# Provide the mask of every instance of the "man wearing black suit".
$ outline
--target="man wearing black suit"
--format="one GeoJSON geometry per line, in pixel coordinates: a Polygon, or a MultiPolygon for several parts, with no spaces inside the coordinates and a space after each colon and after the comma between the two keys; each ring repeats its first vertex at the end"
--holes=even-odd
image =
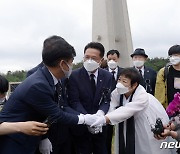
{"type": "Polygon", "coordinates": [[[131,56],[132,58],[134,67],[138,70],[141,76],[141,79],[140,84],[145,88],[147,92],[152,94],[153,95],[154,95],[156,79],[157,74],[156,71],[155,71],[151,68],[144,66],[144,64],[146,60],[148,57],[149,56],[145,54],[145,50],[140,48],[137,48],[131,56]]]}
{"type": "MultiPolygon", "coordinates": [[[[120,71],[121,72],[123,68],[119,67],[118,64],[118,63],[120,59],[120,54],[118,50],[111,50],[107,52],[107,62],[108,66],[107,70],[111,73],[112,73],[113,76],[112,83],[111,91],[113,91],[116,87],[117,82],[120,75],[120,71]]],[[[108,154],[111,154],[112,140],[113,130],[113,126],[111,125],[107,125],[107,134],[106,145],[108,154]]]]}
{"type": "MultiPolygon", "coordinates": [[[[104,53],[104,48],[102,44],[95,42],[91,42],[85,46],[84,53],[84,62],[83,67],[72,72],[72,74],[69,79],[69,95],[70,105],[76,110],[81,113],[86,114],[102,115],[106,114],[109,108],[111,87],[112,81],[112,74],[107,71],[100,68],[99,67],[103,59],[104,53]]],[[[76,145],[77,154],[105,154],[107,153],[105,144],[106,140],[106,131],[104,126],[99,133],[94,129],[93,131],[91,127],[84,126],[76,127],[78,128],[73,128],[75,141],[76,145]]]]}
{"type": "MultiPolygon", "coordinates": [[[[63,38],[59,37],[59,39],[55,40],[50,44],[44,44],[43,49],[42,56],[43,62],[45,66],[39,69],[31,75],[17,87],[5,105],[0,115],[0,121],[14,122],[19,121],[39,121],[41,122],[48,118],[48,125],[58,122],[62,124],[75,125],[80,124],[84,124],[91,125],[96,117],[92,115],[77,115],[69,113],[64,111],[64,105],[60,103],[61,101],[59,93],[61,90],[61,86],[58,81],[62,78],[67,77],[71,74],[73,58],[76,54],[74,48],[67,42],[63,38]]],[[[0,137],[0,154],[10,154],[14,153],[21,154],[34,154],[35,151],[40,141],[40,137],[34,137],[25,135],[25,134],[18,133],[16,134],[5,135],[0,137]]],[[[54,36],[46,39],[45,41],[54,37],[54,36]]]]}

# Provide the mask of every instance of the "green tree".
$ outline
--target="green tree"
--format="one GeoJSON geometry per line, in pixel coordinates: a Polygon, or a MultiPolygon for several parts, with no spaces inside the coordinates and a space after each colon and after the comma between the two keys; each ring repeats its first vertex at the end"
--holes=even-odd
{"type": "Polygon", "coordinates": [[[156,58],[148,59],[145,64],[145,65],[150,67],[154,69],[155,71],[159,71],[159,69],[160,69],[166,65],[169,61],[168,59],[155,57],[156,58]]]}

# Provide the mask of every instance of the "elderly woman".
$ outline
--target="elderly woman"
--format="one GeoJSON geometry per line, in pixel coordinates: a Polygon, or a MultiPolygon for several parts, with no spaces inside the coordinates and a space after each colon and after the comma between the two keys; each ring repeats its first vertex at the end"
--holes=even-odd
{"type": "Polygon", "coordinates": [[[119,138],[115,144],[116,153],[119,154],[119,153],[124,154],[124,153],[131,154],[169,154],[171,150],[167,149],[160,149],[161,141],[154,139],[154,135],[151,131],[152,124],[155,124],[157,117],[161,118],[163,122],[167,124],[169,120],[167,114],[162,106],[155,97],[147,93],[143,87],[139,85],[140,79],[140,75],[138,71],[133,68],[125,68],[121,73],[116,88],[112,93],[111,101],[110,106],[109,113],[104,116],[100,116],[92,126],[98,126],[110,123],[110,124],[114,125],[119,123],[119,127],[116,131],[115,138],[119,138]]]}

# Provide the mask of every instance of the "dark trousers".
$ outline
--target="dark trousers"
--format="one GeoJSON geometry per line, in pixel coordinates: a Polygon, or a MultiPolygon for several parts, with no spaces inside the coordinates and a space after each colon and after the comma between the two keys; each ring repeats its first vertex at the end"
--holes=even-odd
{"type": "Polygon", "coordinates": [[[74,140],[76,152],[76,154],[93,154],[91,153],[96,154],[107,154],[106,141],[106,128],[103,128],[103,132],[101,133],[96,134],[92,134],[87,130],[82,134],[84,135],[78,136],[74,136],[74,140]]]}
{"type": "Polygon", "coordinates": [[[112,141],[113,131],[113,126],[111,125],[107,125],[107,134],[106,141],[107,153],[110,154],[111,154],[112,141]]]}

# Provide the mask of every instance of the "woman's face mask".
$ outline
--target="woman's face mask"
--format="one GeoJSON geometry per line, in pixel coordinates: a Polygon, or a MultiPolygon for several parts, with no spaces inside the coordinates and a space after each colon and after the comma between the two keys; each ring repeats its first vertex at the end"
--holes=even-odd
{"type": "Polygon", "coordinates": [[[117,90],[119,94],[124,94],[128,92],[129,92],[129,87],[125,87],[122,83],[118,82],[116,86],[117,90]]]}
{"type": "Polygon", "coordinates": [[[89,60],[84,61],[83,66],[84,64],[84,68],[89,72],[92,72],[98,68],[99,68],[100,65],[98,65],[100,64],[95,61],[91,59],[87,59],[89,60]]]}
{"type": "Polygon", "coordinates": [[[169,62],[173,65],[176,65],[180,63],[180,57],[178,56],[171,56],[169,60],[171,61],[169,62]]]}

